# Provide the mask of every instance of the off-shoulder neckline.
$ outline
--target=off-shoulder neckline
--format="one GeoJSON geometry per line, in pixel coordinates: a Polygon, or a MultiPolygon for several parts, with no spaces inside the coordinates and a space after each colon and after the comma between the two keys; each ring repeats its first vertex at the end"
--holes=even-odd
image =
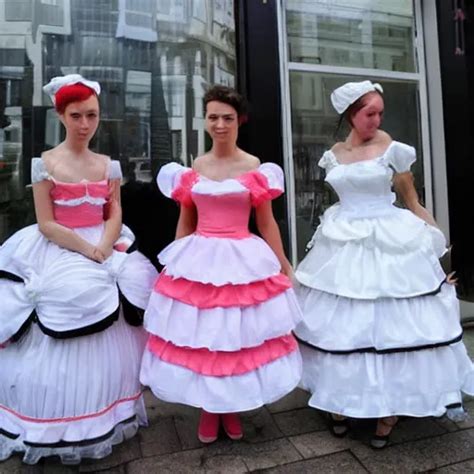
{"type": "MultiPolygon", "coordinates": [[[[40,160],[49,179],[56,184],[67,185],[73,185],[96,184],[107,184],[109,180],[109,176],[101,180],[96,181],[85,179],[85,178],[79,181],[73,182],[64,181],[56,179],[51,175],[47,169],[42,157],[34,157],[33,159],[40,160]]],[[[109,158],[109,161],[107,169],[107,173],[110,173],[110,167],[113,160],[109,158]]]]}
{"type": "Polygon", "coordinates": [[[348,166],[356,164],[373,162],[378,160],[384,158],[395,143],[399,143],[395,140],[392,140],[382,153],[374,157],[369,159],[359,160],[351,162],[346,163],[340,162],[334,152],[330,149],[329,152],[332,156],[336,164],[340,166],[348,166]]]}
{"type": "Polygon", "coordinates": [[[244,177],[251,174],[256,172],[260,172],[260,169],[266,164],[271,164],[276,166],[280,166],[274,163],[269,162],[267,163],[262,163],[256,168],[247,171],[240,174],[235,177],[230,178],[226,178],[222,180],[216,180],[208,177],[198,172],[192,168],[189,168],[192,172],[196,174],[199,178],[202,178],[207,181],[214,183],[224,183],[230,181],[238,181],[244,177]]]}
{"type": "Polygon", "coordinates": [[[206,181],[208,181],[214,183],[224,183],[230,181],[238,181],[243,177],[252,173],[258,172],[259,168],[260,167],[253,169],[240,174],[235,177],[227,178],[220,180],[213,179],[206,176],[198,172],[193,169],[191,170],[198,176],[206,181]]]}

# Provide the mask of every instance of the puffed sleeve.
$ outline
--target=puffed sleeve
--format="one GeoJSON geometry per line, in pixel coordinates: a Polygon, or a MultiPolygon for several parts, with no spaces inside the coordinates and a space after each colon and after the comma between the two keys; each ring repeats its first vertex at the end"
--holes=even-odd
{"type": "Polygon", "coordinates": [[[393,168],[397,173],[402,173],[410,170],[411,165],[416,161],[416,153],[415,148],[406,144],[399,142],[394,142],[389,148],[387,156],[388,162],[393,168]]]}
{"type": "Polygon", "coordinates": [[[274,199],[279,196],[284,192],[284,176],[283,171],[279,166],[274,163],[264,163],[256,170],[245,174],[242,179],[243,183],[250,192],[251,200],[253,206],[256,207],[265,201],[274,199]]]}
{"type": "Polygon", "coordinates": [[[161,168],[157,176],[157,183],[160,190],[164,195],[188,207],[193,205],[191,194],[192,185],[197,181],[198,176],[196,172],[177,163],[173,162],[165,165],[161,168]]]}
{"type": "Polygon", "coordinates": [[[49,174],[46,169],[44,162],[42,158],[33,158],[31,165],[31,180],[33,184],[50,178],[49,174]]]}
{"type": "Polygon", "coordinates": [[[109,166],[109,179],[119,179],[121,180],[123,176],[122,174],[121,165],[119,161],[117,160],[111,160],[109,166]]]}
{"type": "Polygon", "coordinates": [[[325,151],[318,163],[318,166],[328,171],[334,167],[337,163],[334,157],[334,155],[330,150],[326,150],[328,151],[325,151]]]}

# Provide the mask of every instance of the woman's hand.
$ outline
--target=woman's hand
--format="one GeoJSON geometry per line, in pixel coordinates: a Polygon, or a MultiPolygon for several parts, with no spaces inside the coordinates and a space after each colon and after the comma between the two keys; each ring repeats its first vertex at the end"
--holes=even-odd
{"type": "Polygon", "coordinates": [[[98,263],[103,263],[112,253],[112,247],[108,247],[103,244],[96,245],[98,246],[87,245],[83,252],[82,251],[83,255],[92,260],[98,263]]]}
{"type": "Polygon", "coordinates": [[[458,280],[455,276],[456,271],[452,271],[447,275],[446,280],[447,283],[453,285],[457,285],[458,280]]]}
{"type": "Polygon", "coordinates": [[[293,280],[294,276],[293,268],[289,262],[290,261],[285,261],[281,267],[281,273],[282,273],[287,276],[290,280],[293,280]]]}
{"type": "Polygon", "coordinates": [[[79,253],[81,253],[86,257],[98,263],[102,263],[105,259],[104,255],[102,253],[98,248],[94,246],[89,244],[79,253]]]}
{"type": "Polygon", "coordinates": [[[111,256],[113,251],[113,246],[107,244],[103,242],[100,242],[95,248],[96,255],[98,255],[102,257],[101,263],[111,256]]]}

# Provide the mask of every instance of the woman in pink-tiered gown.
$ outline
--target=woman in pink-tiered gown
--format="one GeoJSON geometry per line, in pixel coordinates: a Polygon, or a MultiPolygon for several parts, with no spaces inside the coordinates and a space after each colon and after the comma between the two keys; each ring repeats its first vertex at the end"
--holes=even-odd
{"type": "Polygon", "coordinates": [[[292,390],[299,382],[301,371],[300,353],[291,332],[300,319],[300,312],[287,274],[292,271],[284,255],[278,230],[271,211],[271,200],[283,193],[283,172],[277,165],[270,163],[260,165],[257,159],[237,148],[235,143],[241,113],[238,96],[230,89],[216,85],[205,97],[207,129],[213,139],[213,147],[210,153],[197,159],[192,169],[173,163],[164,166],[157,177],[161,192],[179,202],[181,211],[176,240],[159,254],[159,259],[165,268],[158,279],[145,314],[145,328],[151,333],[144,355],[141,372],[141,383],[149,385],[156,396],[166,401],[182,403],[202,409],[198,436],[203,443],[216,440],[220,420],[229,438],[239,439],[242,433],[237,413],[254,409],[278,399],[292,390]],[[249,232],[248,224],[252,207],[256,212],[257,227],[265,240],[249,232]]]}

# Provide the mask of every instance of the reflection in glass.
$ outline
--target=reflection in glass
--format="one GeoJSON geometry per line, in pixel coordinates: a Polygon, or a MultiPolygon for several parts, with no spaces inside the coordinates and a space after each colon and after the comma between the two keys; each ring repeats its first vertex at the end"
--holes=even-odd
{"type": "MultiPolygon", "coordinates": [[[[331,148],[335,142],[344,140],[349,131],[347,125],[335,135],[339,117],[332,107],[329,98],[331,91],[349,80],[358,81],[366,78],[352,76],[348,77],[315,73],[290,72],[290,84],[292,111],[292,133],[295,188],[298,262],[304,257],[306,245],[312,236],[319,222],[319,218],[324,211],[337,200],[337,196],[324,181],[324,170],[318,167],[318,162],[325,150],[331,148]]],[[[399,81],[390,81],[379,79],[384,89],[385,114],[382,128],[396,140],[410,144],[417,149],[417,160],[413,168],[417,190],[422,199],[424,195],[423,184],[423,170],[420,138],[417,84],[399,81]]]]}
{"type": "MultiPolygon", "coordinates": [[[[235,82],[235,37],[234,6],[232,0],[0,0],[0,35],[0,243],[19,228],[34,221],[29,183],[31,158],[56,145],[65,137],[49,100],[42,92],[42,85],[58,74],[77,73],[101,83],[101,124],[94,141],[95,150],[120,160],[124,174],[123,198],[124,216],[137,234],[152,234],[141,238],[147,246],[156,236],[147,219],[145,223],[138,220],[140,206],[149,211],[150,203],[158,198],[154,177],[162,164],[172,160],[189,165],[195,157],[206,150],[202,98],[208,84],[221,83],[232,86],[235,82]]],[[[155,258],[156,248],[150,257],[155,258]]]]}
{"type": "Polygon", "coordinates": [[[414,16],[412,0],[287,0],[286,8],[289,60],[295,62],[351,67],[411,72],[415,71],[414,48],[414,16]]]}

